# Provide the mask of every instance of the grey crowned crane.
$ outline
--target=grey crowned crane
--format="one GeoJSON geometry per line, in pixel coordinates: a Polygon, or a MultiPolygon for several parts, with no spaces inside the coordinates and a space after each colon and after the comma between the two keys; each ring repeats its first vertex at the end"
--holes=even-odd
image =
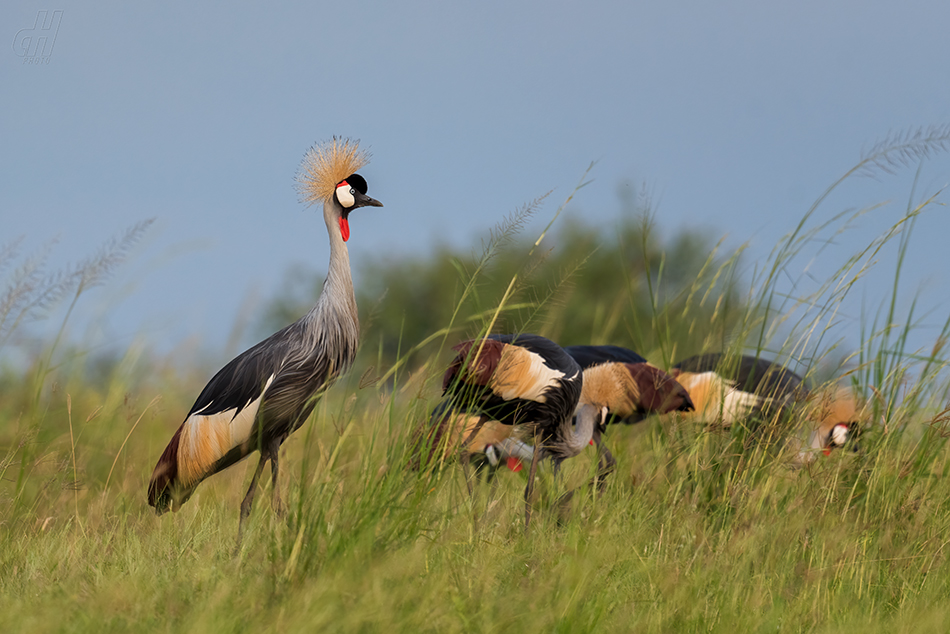
{"type": "Polygon", "coordinates": [[[807,391],[802,378],[790,370],[763,358],[746,355],[737,357],[718,353],[709,353],[688,358],[674,365],[670,373],[689,393],[695,405],[696,414],[708,422],[716,421],[726,427],[753,415],[772,415],[805,396],[807,391]]]}
{"type": "MultiPolygon", "coordinates": [[[[484,414],[457,410],[452,400],[446,400],[434,409],[429,422],[420,427],[416,434],[418,451],[432,459],[438,454],[445,460],[462,449],[462,458],[466,461],[475,460],[476,472],[485,470],[487,480],[492,481],[497,468],[505,465],[514,472],[523,469],[523,461],[533,459],[533,448],[521,439],[524,430],[492,419],[484,414]],[[423,436],[428,431],[424,445],[420,446],[423,436]]],[[[413,464],[419,465],[418,455],[413,464]]]]}
{"type": "Polygon", "coordinates": [[[600,408],[579,403],[583,380],[581,367],[555,343],[538,335],[522,334],[518,335],[494,335],[461,343],[453,348],[457,354],[443,377],[443,394],[446,400],[434,413],[429,432],[424,440],[430,449],[443,442],[445,433],[460,434],[459,427],[466,431],[465,445],[477,435],[485,424],[492,421],[508,426],[521,425],[528,429],[542,451],[531,451],[532,461],[525,493],[526,509],[526,530],[530,522],[530,501],[539,456],[550,457],[556,464],[581,452],[590,441],[595,427],[602,421],[605,411],[600,408]]]}
{"type": "Polygon", "coordinates": [[[382,207],[381,203],[367,196],[367,183],[356,171],[368,163],[369,155],[351,140],[334,138],[331,142],[309,149],[296,180],[302,203],[323,202],[323,214],[329,236],[330,252],[328,275],[315,306],[306,315],[233,359],[210,379],[157,462],[148,486],[148,500],[159,515],[170,509],[176,512],[202,481],[260,450],[260,460],[240,508],[238,540],[253,502],[259,478],[268,460],[271,464],[274,508],[281,511],[278,483],[279,448],[286,438],[303,424],[313,410],[317,397],[354,362],[359,336],[359,323],[346,242],[350,236],[348,216],[359,207],[382,207]]]}
{"type": "Polygon", "coordinates": [[[718,353],[710,353],[685,359],[673,366],[672,374],[688,391],[696,406],[696,414],[708,422],[716,422],[725,428],[750,417],[772,418],[798,405],[797,414],[803,418],[808,439],[795,458],[795,463],[801,465],[811,460],[819,451],[827,455],[834,449],[849,443],[860,432],[860,425],[857,421],[859,406],[850,391],[842,389],[827,389],[811,390],[799,375],[767,359],[746,355],[736,357],[718,353]]]}
{"type": "Polygon", "coordinates": [[[575,359],[584,370],[584,387],[581,397],[582,402],[606,407],[610,415],[594,430],[593,439],[599,452],[598,481],[616,468],[616,460],[602,440],[607,424],[619,422],[633,424],[652,414],[663,414],[674,411],[692,411],[694,406],[689,394],[673,377],[648,363],[644,357],[629,349],[613,345],[579,345],[566,347],[565,351],[575,359]]]}
{"type": "Polygon", "coordinates": [[[794,466],[802,466],[810,462],[820,453],[828,457],[834,449],[841,448],[850,443],[855,451],[859,450],[857,439],[863,429],[860,420],[864,415],[863,408],[850,389],[832,387],[809,394],[808,418],[813,422],[809,426],[807,445],[802,447],[793,461],[794,466]]]}

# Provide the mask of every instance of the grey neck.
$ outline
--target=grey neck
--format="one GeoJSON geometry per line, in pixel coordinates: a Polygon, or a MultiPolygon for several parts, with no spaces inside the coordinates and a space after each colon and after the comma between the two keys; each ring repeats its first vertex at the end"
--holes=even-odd
{"type": "Polygon", "coordinates": [[[351,343],[354,349],[359,336],[358,312],[353,285],[347,246],[342,238],[339,223],[342,211],[332,196],[324,203],[324,217],[329,237],[330,253],[328,272],[322,291],[317,303],[307,316],[312,325],[319,324],[324,331],[351,343]]]}

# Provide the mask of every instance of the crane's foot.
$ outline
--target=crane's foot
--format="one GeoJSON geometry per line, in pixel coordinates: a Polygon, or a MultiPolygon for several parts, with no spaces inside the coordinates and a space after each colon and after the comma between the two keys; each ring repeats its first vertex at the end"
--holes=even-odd
{"type": "Polygon", "coordinates": [[[287,514],[287,510],[280,497],[276,492],[272,501],[272,506],[275,514],[278,519],[282,520],[286,518],[287,514]]]}

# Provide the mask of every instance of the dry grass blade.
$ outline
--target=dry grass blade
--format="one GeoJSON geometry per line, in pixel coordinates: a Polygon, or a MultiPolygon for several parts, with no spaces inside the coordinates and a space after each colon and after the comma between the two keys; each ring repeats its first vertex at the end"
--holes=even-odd
{"type": "Polygon", "coordinates": [[[161,395],[154,397],[146,406],[126,435],[119,448],[113,461],[107,476],[104,487],[104,492],[108,492],[111,478],[118,460],[128,441],[137,426],[149,409],[161,399],[161,395]]]}

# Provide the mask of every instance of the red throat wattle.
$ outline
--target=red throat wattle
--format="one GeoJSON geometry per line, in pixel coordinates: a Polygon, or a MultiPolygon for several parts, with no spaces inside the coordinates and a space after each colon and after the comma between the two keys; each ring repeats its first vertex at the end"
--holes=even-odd
{"type": "Polygon", "coordinates": [[[340,229],[342,238],[345,243],[349,239],[350,232],[347,218],[341,216],[340,221],[340,229]]]}
{"type": "Polygon", "coordinates": [[[507,460],[507,466],[511,471],[516,472],[522,470],[523,466],[521,460],[516,457],[509,457],[507,460]]]}

